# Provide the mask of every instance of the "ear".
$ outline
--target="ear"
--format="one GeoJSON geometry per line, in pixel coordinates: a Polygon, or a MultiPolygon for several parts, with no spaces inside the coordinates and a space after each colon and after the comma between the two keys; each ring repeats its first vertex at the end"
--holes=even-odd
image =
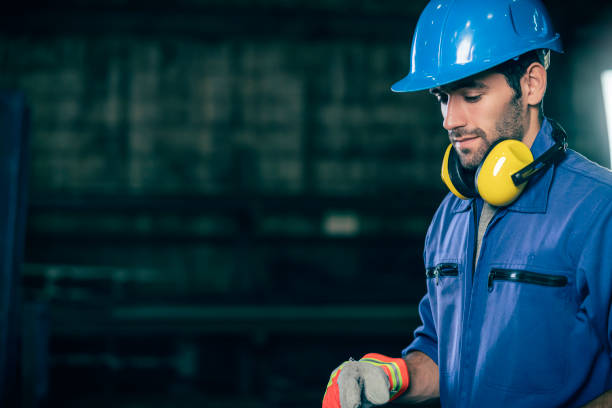
{"type": "Polygon", "coordinates": [[[543,65],[537,62],[533,62],[527,69],[521,80],[521,84],[523,96],[527,104],[533,106],[540,104],[545,94],[547,83],[547,72],[543,65]]]}

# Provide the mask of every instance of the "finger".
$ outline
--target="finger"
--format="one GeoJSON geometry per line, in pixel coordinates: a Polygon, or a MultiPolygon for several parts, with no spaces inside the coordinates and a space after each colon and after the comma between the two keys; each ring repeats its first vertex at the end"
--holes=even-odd
{"type": "Polygon", "coordinates": [[[390,399],[389,384],[389,380],[383,369],[368,363],[360,363],[359,368],[360,376],[363,380],[364,387],[363,394],[366,400],[376,405],[386,404],[390,399]]]}
{"type": "Polygon", "coordinates": [[[343,368],[338,377],[338,383],[341,408],[359,408],[361,405],[362,383],[358,368],[358,362],[348,362],[343,368]]]}

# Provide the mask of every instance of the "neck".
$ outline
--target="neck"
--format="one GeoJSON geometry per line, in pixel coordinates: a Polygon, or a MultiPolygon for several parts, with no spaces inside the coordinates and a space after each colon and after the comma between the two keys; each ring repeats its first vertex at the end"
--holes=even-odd
{"type": "Polygon", "coordinates": [[[529,106],[527,114],[527,119],[524,136],[522,141],[530,148],[533,144],[538,133],[541,127],[542,121],[542,117],[540,113],[539,107],[535,107],[529,106]]]}

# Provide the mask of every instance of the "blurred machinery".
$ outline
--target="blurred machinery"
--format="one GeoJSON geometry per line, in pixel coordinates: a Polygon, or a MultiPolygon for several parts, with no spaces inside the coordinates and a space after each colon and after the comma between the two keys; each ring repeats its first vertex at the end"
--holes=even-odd
{"type": "Polygon", "coordinates": [[[30,256],[22,277],[26,297],[48,305],[49,336],[50,405],[74,406],[103,404],[107,401],[153,399],[162,406],[206,400],[206,406],[310,406],[320,399],[320,382],[339,355],[357,355],[374,344],[393,353],[406,342],[418,321],[416,305],[424,289],[421,280],[419,252],[403,249],[421,246],[423,228],[415,214],[429,212],[428,204],[400,197],[387,201],[381,214],[379,201],[346,197],[110,197],[98,196],[32,198],[28,236],[30,256]],[[190,258],[194,269],[191,279],[158,268],[162,261],[178,257],[183,261],[190,258]],[[229,262],[225,269],[206,270],[214,265],[197,259],[211,259],[213,253],[229,262]]]}

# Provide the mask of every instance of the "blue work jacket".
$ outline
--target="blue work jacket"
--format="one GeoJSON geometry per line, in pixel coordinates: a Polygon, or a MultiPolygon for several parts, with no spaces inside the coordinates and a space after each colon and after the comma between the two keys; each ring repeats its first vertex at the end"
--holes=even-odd
{"type": "MultiPolygon", "coordinates": [[[[450,194],[444,199],[434,216],[426,237],[424,255],[427,279],[427,293],[418,306],[423,325],[415,331],[415,339],[402,353],[418,350],[425,353],[438,364],[440,376],[440,396],[442,407],[579,407],[612,388],[612,173],[569,149],[563,160],[532,178],[524,192],[514,203],[497,211],[485,232],[478,261],[474,260],[478,216],[483,203],[481,199],[462,200],[450,194]]],[[[531,149],[535,158],[554,144],[551,124],[545,119],[531,149]]]]}

